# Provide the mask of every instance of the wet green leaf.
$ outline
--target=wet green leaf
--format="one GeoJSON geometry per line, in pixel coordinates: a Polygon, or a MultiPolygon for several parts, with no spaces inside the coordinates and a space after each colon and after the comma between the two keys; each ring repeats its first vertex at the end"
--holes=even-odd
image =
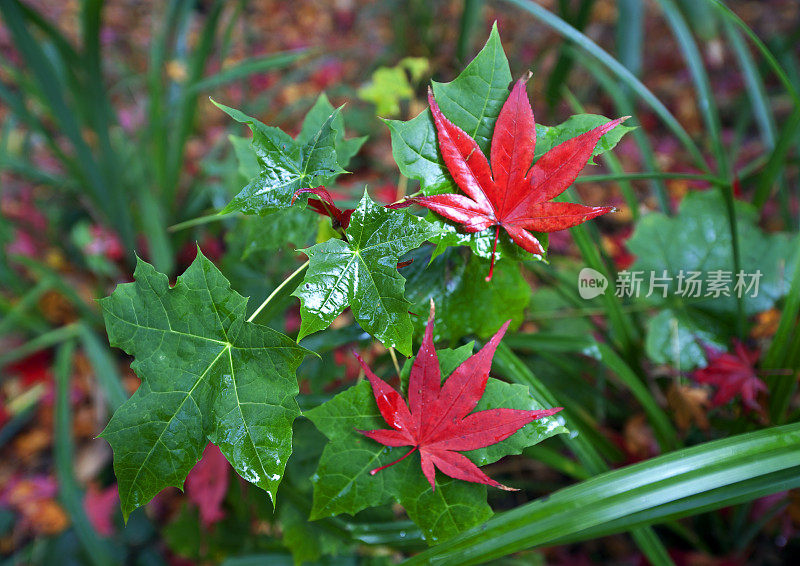
{"type": "MultiPolygon", "coordinates": [[[[296,141],[278,128],[267,126],[237,110],[215,102],[217,106],[237,121],[249,126],[253,134],[251,146],[259,164],[259,172],[221,212],[226,213],[240,211],[246,214],[257,214],[266,215],[290,206],[294,192],[302,188],[313,187],[329,183],[338,175],[346,172],[340,163],[338,153],[349,154],[353,151],[352,143],[342,147],[343,134],[339,135],[336,128],[344,126],[338,108],[330,113],[313,134],[306,133],[307,138],[301,134],[296,141]]],[[[313,114],[307,121],[311,124],[317,123],[317,116],[326,101],[318,101],[313,114]]]]}
{"type": "Polygon", "coordinates": [[[167,277],[142,260],[137,263],[134,282],[119,285],[112,295],[101,302],[110,342],[135,357],[132,367],[143,381],[139,388],[115,413],[102,435],[112,446],[122,508],[125,517],[168,485],[180,488],[209,441],[214,442],[241,476],[267,491],[273,500],[292,447],[291,424],[300,411],[294,398],[299,391],[294,373],[307,352],[287,337],[268,328],[245,321],[247,299],[236,293],[215,266],[198,251],[198,257],[170,289],[167,277]]]}
{"type": "Polygon", "coordinates": [[[388,347],[394,347],[406,355],[411,351],[412,324],[408,312],[410,303],[403,297],[405,281],[396,268],[399,256],[419,246],[437,232],[424,220],[403,211],[386,209],[375,204],[366,193],[351,217],[350,224],[345,233],[347,240],[332,239],[307,249],[310,265],[304,280],[293,294],[301,299],[302,320],[299,338],[326,328],[347,306],[351,307],[354,317],[362,328],[380,340],[388,347]]]}
{"type": "Polygon", "coordinates": [[[451,343],[465,336],[473,335],[483,338],[491,337],[506,320],[512,319],[511,329],[518,328],[530,298],[531,289],[520,273],[519,265],[510,261],[497,261],[492,282],[484,281],[489,269],[489,262],[471,254],[465,254],[451,248],[428,263],[430,247],[413,254],[414,262],[402,270],[408,281],[408,298],[413,304],[411,311],[420,315],[413,319],[417,335],[423,333],[426,319],[423,315],[429,307],[430,298],[437,304],[434,331],[434,341],[444,340],[451,343]]]}

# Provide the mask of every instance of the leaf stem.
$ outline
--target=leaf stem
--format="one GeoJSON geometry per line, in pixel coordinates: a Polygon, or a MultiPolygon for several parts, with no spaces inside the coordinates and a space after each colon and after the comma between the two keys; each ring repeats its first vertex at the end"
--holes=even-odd
{"type": "Polygon", "coordinates": [[[371,475],[374,475],[380,471],[384,469],[394,465],[398,463],[406,458],[415,451],[419,448],[416,446],[403,456],[397,460],[393,462],[372,470],[370,472],[371,475]]]}
{"type": "Polygon", "coordinates": [[[401,372],[396,354],[394,346],[389,348],[390,357],[391,357],[394,368],[398,376],[399,376],[401,372]]]}
{"type": "Polygon", "coordinates": [[[252,322],[265,307],[277,296],[278,296],[283,289],[309,266],[310,260],[307,260],[299,267],[276,288],[262,303],[247,320],[247,322],[252,322]]]}
{"type": "Polygon", "coordinates": [[[484,280],[488,282],[491,281],[493,275],[493,271],[495,263],[497,243],[498,244],[500,224],[496,225],[496,229],[493,247],[490,268],[488,276],[484,280]]]}

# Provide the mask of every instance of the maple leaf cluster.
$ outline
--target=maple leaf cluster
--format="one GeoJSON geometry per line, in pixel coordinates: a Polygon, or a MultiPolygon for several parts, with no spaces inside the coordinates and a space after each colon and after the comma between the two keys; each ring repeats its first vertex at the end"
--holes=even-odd
{"type": "Polygon", "coordinates": [[[459,451],[474,450],[501,442],[532,421],[555,414],[563,408],[555,408],[540,410],[491,409],[469,414],[475,409],[485,390],[494,353],[510,322],[506,322],[480,351],[459,365],[442,385],[440,366],[433,342],[434,306],[431,302],[431,311],[422,344],[410,372],[407,404],[396,390],[374,374],[361,358],[357,356],[371,385],[380,413],[391,429],[358,431],[373,440],[390,447],[413,446],[412,450],[393,463],[372,470],[371,475],[404,459],[419,449],[423,474],[435,491],[435,469],[453,478],[492,486],[507,490],[512,490],[489,477],[459,451]]]}
{"type": "Polygon", "coordinates": [[[514,242],[527,251],[543,257],[545,251],[538,239],[530,232],[554,232],[578,225],[590,219],[614,211],[613,207],[604,206],[596,207],[564,202],[549,202],[570,187],[587,163],[602,136],[628,118],[613,120],[558,145],[543,155],[532,165],[536,140],[535,122],[525,87],[529,74],[517,81],[505,103],[496,122],[491,145],[491,166],[476,141],[443,115],[430,89],[428,99],[436,128],[441,156],[455,182],[466,195],[452,194],[412,197],[405,204],[416,203],[462,225],[466,232],[475,233],[496,226],[491,266],[487,281],[492,277],[499,230],[503,228],[514,242]]]}
{"type": "Polygon", "coordinates": [[[717,390],[711,401],[713,406],[723,406],[735,397],[740,396],[745,406],[750,409],[758,411],[760,407],[756,399],[759,392],[767,392],[767,386],[757,375],[754,366],[760,356],[758,350],[748,348],[739,341],[734,339],[732,352],[727,352],[703,345],[709,362],[706,367],[694,371],[692,375],[695,381],[716,386],[717,390]]]}

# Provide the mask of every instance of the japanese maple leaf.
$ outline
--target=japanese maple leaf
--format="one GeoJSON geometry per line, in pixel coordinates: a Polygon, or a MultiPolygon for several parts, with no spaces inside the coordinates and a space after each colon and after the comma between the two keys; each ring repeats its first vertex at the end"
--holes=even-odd
{"type": "Polygon", "coordinates": [[[422,471],[435,491],[435,468],[452,478],[489,485],[507,490],[513,490],[490,478],[465,456],[458,452],[482,448],[503,441],[531,421],[558,413],[562,408],[539,410],[491,409],[470,414],[476,406],[484,393],[494,352],[510,321],[506,322],[483,348],[460,365],[442,385],[439,361],[432,340],[434,310],[433,303],[422,344],[410,371],[407,406],[399,393],[373,373],[357,355],[371,385],[380,413],[391,428],[358,432],[386,446],[414,446],[409,452],[395,462],[370,471],[372,475],[403,460],[416,450],[420,451],[422,471]]]}
{"type": "Polygon", "coordinates": [[[733,352],[726,352],[703,345],[709,362],[706,367],[694,371],[692,376],[697,382],[716,386],[717,390],[711,401],[712,405],[719,406],[726,404],[739,394],[746,407],[755,410],[761,409],[756,400],[757,393],[767,391],[767,385],[757,377],[754,365],[758,360],[760,353],[756,350],[750,350],[737,340],[733,340],[733,352]]]}
{"type": "Polygon", "coordinates": [[[428,99],[438,135],[439,148],[446,167],[459,187],[466,195],[449,194],[415,197],[406,202],[414,202],[462,225],[465,231],[472,233],[496,226],[491,268],[487,280],[491,280],[499,231],[501,226],[516,244],[533,254],[544,255],[544,250],[537,238],[528,231],[554,232],[575,226],[614,209],[607,206],[594,207],[571,203],[550,201],[565,191],[574,181],[588,161],[601,137],[628,117],[613,120],[558,145],[543,155],[533,164],[536,136],[535,124],[525,85],[531,74],[529,73],[515,84],[497,119],[491,145],[491,165],[475,141],[443,115],[429,88],[428,99]]]}

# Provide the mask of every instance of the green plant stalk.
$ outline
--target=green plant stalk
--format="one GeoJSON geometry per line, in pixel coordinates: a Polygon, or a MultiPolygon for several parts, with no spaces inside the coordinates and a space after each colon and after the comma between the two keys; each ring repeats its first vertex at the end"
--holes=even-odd
{"type": "Polygon", "coordinates": [[[89,561],[96,566],[112,566],[114,562],[107,544],[94,529],[87,516],[83,506],[83,495],[73,474],[74,452],[72,437],[73,427],[70,406],[70,379],[72,372],[72,361],[75,348],[74,340],[69,340],[58,348],[55,363],[56,385],[56,401],[54,425],[54,447],[55,469],[59,487],[59,499],[68,513],[75,533],[85,550],[85,554],[89,561]]]}
{"type": "Polygon", "coordinates": [[[264,318],[268,319],[271,312],[267,307],[274,301],[278,300],[290,294],[305,274],[311,260],[307,260],[283,281],[261,304],[252,314],[247,320],[247,322],[253,322],[260,314],[264,318]]]}

